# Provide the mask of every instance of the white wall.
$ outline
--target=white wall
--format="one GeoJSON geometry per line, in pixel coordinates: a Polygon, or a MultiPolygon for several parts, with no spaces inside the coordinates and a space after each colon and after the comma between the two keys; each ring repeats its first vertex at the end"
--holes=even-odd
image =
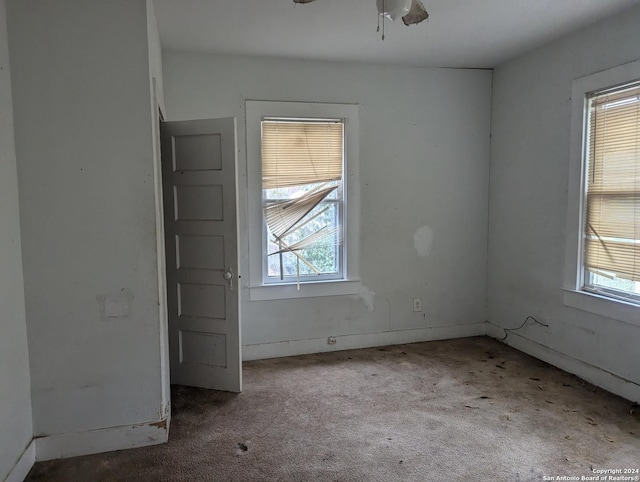
{"type": "Polygon", "coordinates": [[[151,92],[147,1],[143,0],[59,0],[11,0],[8,5],[22,230],[26,306],[31,365],[33,414],[39,459],[166,441],[166,426],[149,424],[165,418],[168,407],[162,373],[161,332],[155,197],[153,115],[151,92]]]}
{"type": "MultiPolygon", "coordinates": [[[[518,327],[529,314],[551,326],[546,328],[531,324],[508,337],[507,342],[629,398],[640,399],[640,327],[563,306],[562,292],[568,179],[572,80],[640,58],[640,6],[619,15],[594,25],[498,67],[494,73],[491,176],[490,187],[488,320],[493,324],[504,327],[518,327]]],[[[502,330],[492,329],[491,334],[502,336],[502,330]]]]}
{"type": "Polygon", "coordinates": [[[152,0],[146,0],[147,18],[148,47],[149,51],[149,59],[150,77],[155,80],[157,92],[156,101],[162,111],[165,111],[163,81],[162,70],[162,51],[156,15],[152,0]]]}
{"type": "Polygon", "coordinates": [[[10,71],[7,39],[5,1],[0,0],[0,308],[0,480],[5,480],[11,471],[16,478],[19,474],[13,470],[32,440],[33,436],[31,409],[29,365],[27,343],[18,199],[18,185],[17,181],[10,71]]]}
{"type": "Polygon", "coordinates": [[[242,324],[244,359],[436,338],[483,334],[485,318],[488,180],[491,72],[475,70],[429,69],[255,58],[240,58],[165,52],[163,59],[165,97],[169,121],[230,116],[238,117],[240,193],[241,263],[244,284],[248,281],[246,225],[246,173],[244,99],[315,102],[356,103],[360,105],[361,250],[360,276],[368,291],[362,296],[342,296],[251,302],[243,288],[242,324]],[[429,255],[421,258],[414,247],[414,233],[425,225],[435,233],[429,255]],[[412,313],[412,298],[421,298],[426,314],[412,313]],[[326,344],[328,335],[338,335],[338,344],[332,347],[326,344]],[[367,297],[374,292],[370,309],[367,297]]]}

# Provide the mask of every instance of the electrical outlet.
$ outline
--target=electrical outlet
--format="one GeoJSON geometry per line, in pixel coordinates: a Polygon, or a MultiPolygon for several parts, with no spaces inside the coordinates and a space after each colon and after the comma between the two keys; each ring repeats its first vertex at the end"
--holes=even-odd
{"type": "Polygon", "coordinates": [[[415,298],[417,299],[413,299],[413,311],[416,312],[421,312],[422,310],[422,308],[421,299],[415,298]]]}
{"type": "Polygon", "coordinates": [[[336,344],[337,342],[337,338],[334,336],[329,336],[327,340],[327,343],[331,345],[336,344]]]}

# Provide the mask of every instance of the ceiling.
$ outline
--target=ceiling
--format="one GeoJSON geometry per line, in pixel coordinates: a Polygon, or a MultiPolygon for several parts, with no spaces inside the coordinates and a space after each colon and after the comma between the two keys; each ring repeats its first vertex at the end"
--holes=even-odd
{"type": "Polygon", "coordinates": [[[377,31],[376,0],[320,0],[307,4],[294,4],[292,0],[154,0],[163,48],[176,51],[195,51],[223,54],[384,63],[439,67],[490,68],[559,36],[634,5],[640,4],[640,0],[422,0],[431,16],[426,22],[408,27],[399,20],[385,22],[385,41],[377,31]]]}

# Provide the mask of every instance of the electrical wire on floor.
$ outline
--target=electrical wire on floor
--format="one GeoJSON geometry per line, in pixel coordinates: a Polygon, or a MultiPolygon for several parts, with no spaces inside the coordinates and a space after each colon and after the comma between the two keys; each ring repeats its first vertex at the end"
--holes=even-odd
{"type": "Polygon", "coordinates": [[[503,328],[504,333],[505,333],[504,337],[500,338],[496,338],[497,341],[503,341],[507,339],[509,332],[514,332],[521,329],[522,328],[526,325],[529,320],[531,320],[540,325],[546,327],[550,326],[549,325],[541,322],[531,316],[527,316],[527,317],[524,321],[519,327],[515,328],[503,328]]]}

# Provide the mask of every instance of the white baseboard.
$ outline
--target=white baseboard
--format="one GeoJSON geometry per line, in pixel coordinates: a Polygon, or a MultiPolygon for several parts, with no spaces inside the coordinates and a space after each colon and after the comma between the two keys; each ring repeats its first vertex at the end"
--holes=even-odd
{"type": "Polygon", "coordinates": [[[85,455],[166,443],[168,439],[168,421],[163,421],[93,430],[83,432],[49,435],[36,438],[36,461],[41,461],[85,455]]]}
{"type": "Polygon", "coordinates": [[[246,345],[242,347],[243,361],[283,357],[306,354],[391,345],[467,337],[486,335],[486,322],[476,323],[416,329],[365,334],[357,334],[336,336],[337,344],[329,345],[326,338],[321,338],[246,345]]]}
{"type": "Polygon", "coordinates": [[[18,460],[10,472],[4,482],[23,482],[35,462],[36,446],[33,438],[18,460]]]}
{"type": "MultiPolygon", "coordinates": [[[[640,401],[640,385],[622,378],[612,373],[564,354],[556,350],[531,340],[511,331],[504,343],[516,349],[568,372],[578,376],[586,381],[631,401],[640,401]]],[[[487,335],[493,338],[503,338],[504,330],[497,326],[487,322],[487,335]]]]}

